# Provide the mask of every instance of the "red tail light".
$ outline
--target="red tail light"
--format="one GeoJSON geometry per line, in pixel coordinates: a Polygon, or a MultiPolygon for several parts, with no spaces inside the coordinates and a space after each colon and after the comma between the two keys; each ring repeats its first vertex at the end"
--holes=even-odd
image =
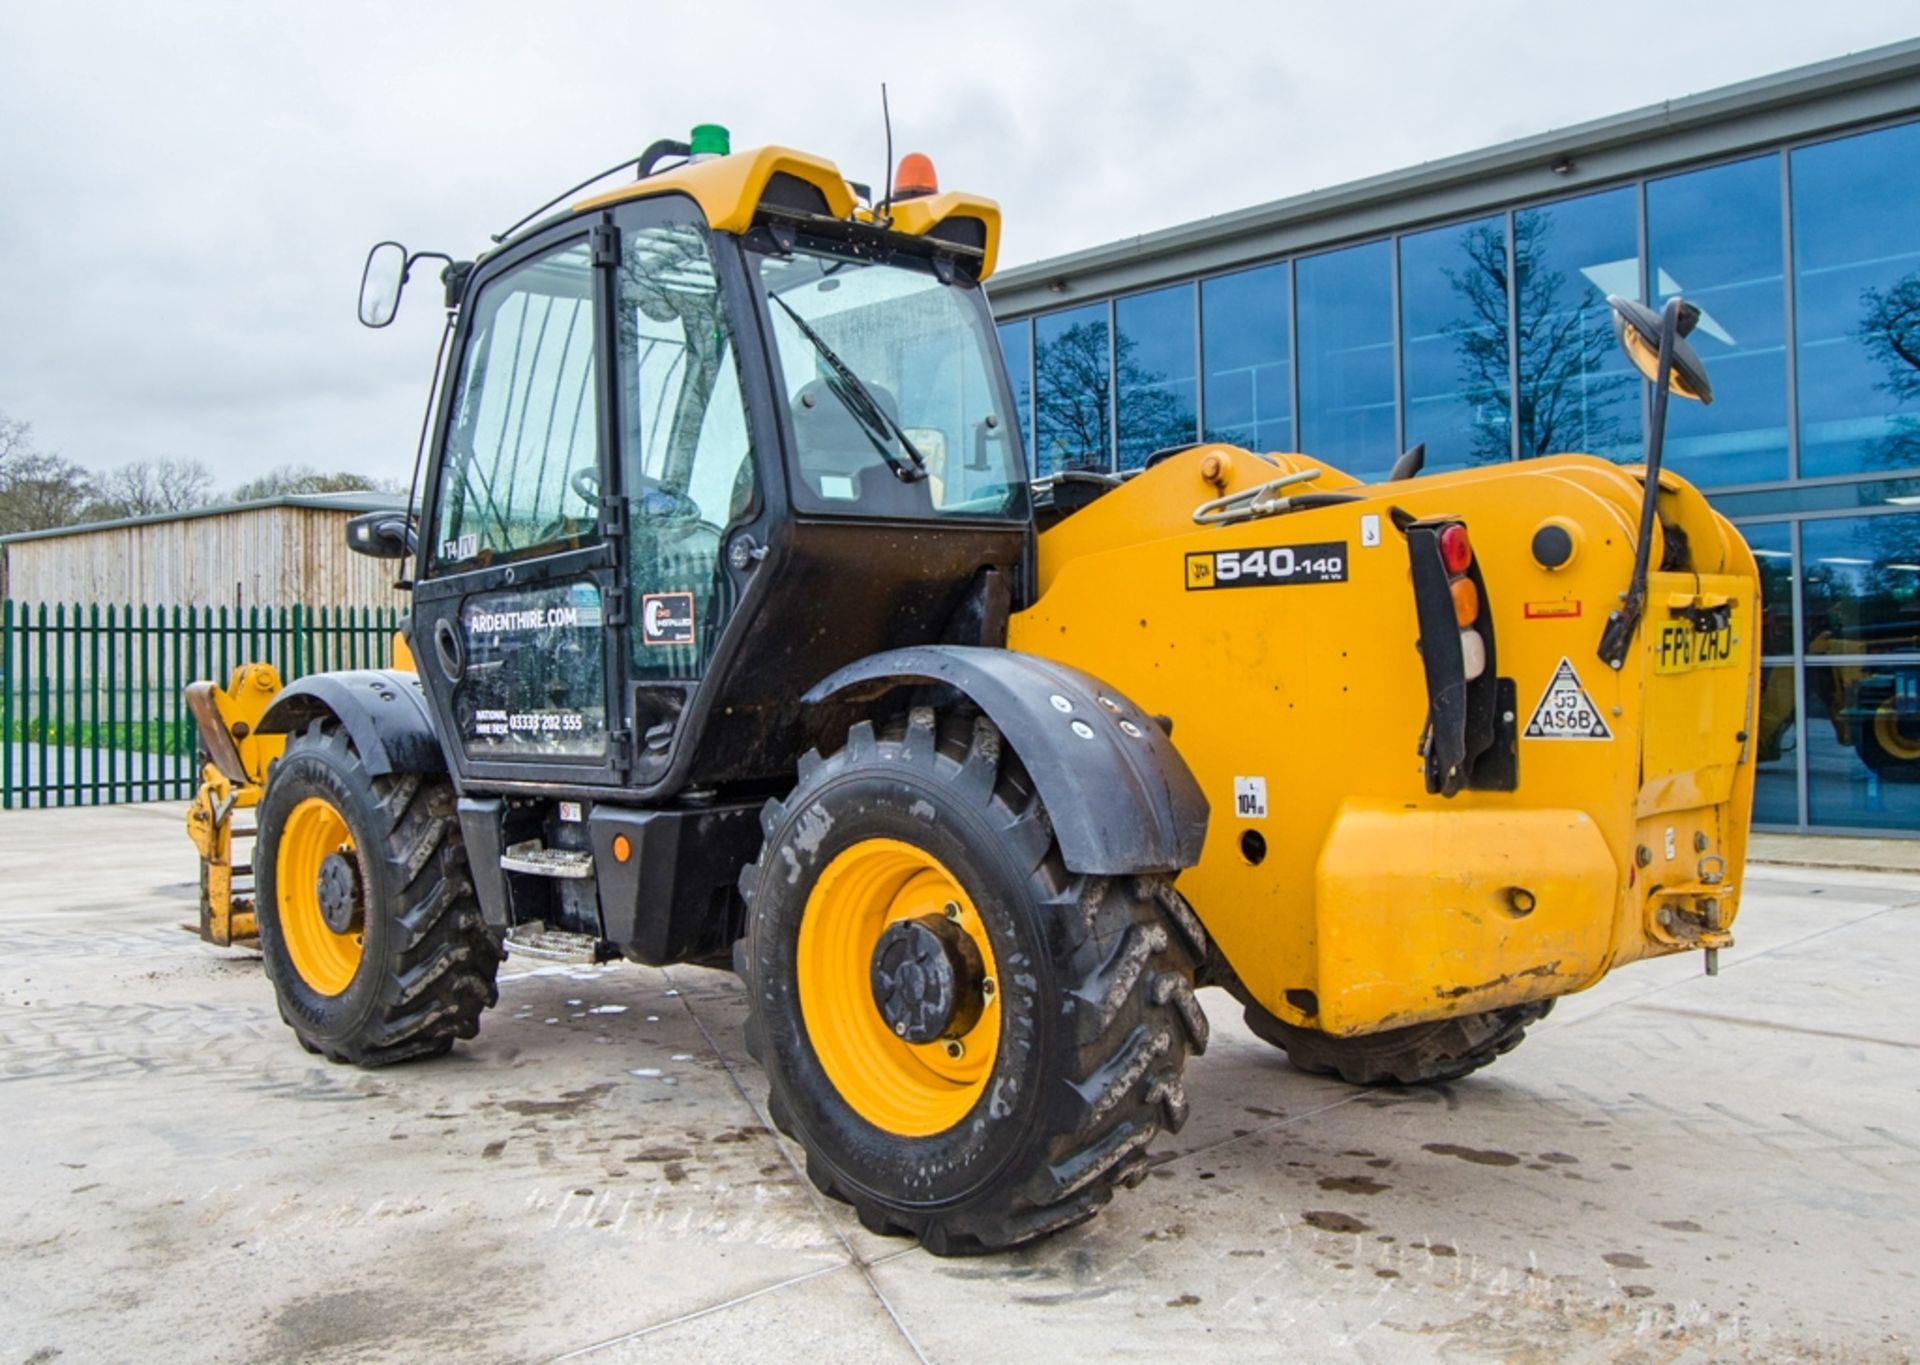
{"type": "Polygon", "coordinates": [[[1464,524],[1454,523],[1442,528],[1438,541],[1443,565],[1447,573],[1451,575],[1464,573],[1472,561],[1472,551],[1467,529],[1464,524]]]}

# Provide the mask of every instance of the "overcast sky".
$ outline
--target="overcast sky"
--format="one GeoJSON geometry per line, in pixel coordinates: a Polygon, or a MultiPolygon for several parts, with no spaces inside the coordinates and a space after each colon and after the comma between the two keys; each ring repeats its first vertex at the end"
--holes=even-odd
{"type": "Polygon", "coordinates": [[[565,3],[103,4],[0,0],[0,413],[33,422],[38,443],[100,470],[140,457],[199,457],[225,486],[288,461],[396,478],[407,475],[439,321],[435,287],[415,287],[394,327],[369,333],[354,322],[354,295],[365,249],[383,236],[460,255],[571,182],[701,120],[727,124],[738,147],[774,141],[826,155],[856,180],[882,177],[878,82],[890,83],[897,149],[929,152],[945,184],[996,196],[1006,213],[1002,264],[1016,264],[1915,36],[1913,1],[1807,0],[1411,3],[1227,3],[945,4],[565,3]]]}

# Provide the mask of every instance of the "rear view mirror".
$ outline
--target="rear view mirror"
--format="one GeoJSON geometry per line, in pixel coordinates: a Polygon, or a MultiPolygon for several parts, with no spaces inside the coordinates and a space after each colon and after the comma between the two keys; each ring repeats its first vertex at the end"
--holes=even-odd
{"type": "Polygon", "coordinates": [[[411,516],[408,512],[396,510],[380,510],[356,516],[347,523],[347,542],[350,549],[377,559],[405,559],[414,552],[415,538],[411,516]]]}
{"type": "Polygon", "coordinates": [[[1712,403],[1712,392],[1704,364],[1686,339],[1702,316],[1699,307],[1675,298],[1671,321],[1648,306],[1619,296],[1609,296],[1617,339],[1632,364],[1648,382],[1657,384],[1664,330],[1670,330],[1672,335],[1666,339],[1670,361],[1670,391],[1681,397],[1705,404],[1712,403]]]}
{"type": "Polygon", "coordinates": [[[383,328],[394,319],[407,275],[408,251],[400,243],[387,241],[376,244],[368,254],[360,287],[358,316],[361,323],[369,328],[383,328]]]}

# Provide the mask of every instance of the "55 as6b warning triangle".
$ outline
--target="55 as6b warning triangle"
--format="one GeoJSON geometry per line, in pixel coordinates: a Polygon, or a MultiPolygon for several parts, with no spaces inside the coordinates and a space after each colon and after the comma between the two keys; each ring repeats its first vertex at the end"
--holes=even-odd
{"type": "Polygon", "coordinates": [[[1595,703],[1585,689],[1568,658],[1562,658],[1523,733],[1526,739],[1611,740],[1612,734],[1595,703]]]}

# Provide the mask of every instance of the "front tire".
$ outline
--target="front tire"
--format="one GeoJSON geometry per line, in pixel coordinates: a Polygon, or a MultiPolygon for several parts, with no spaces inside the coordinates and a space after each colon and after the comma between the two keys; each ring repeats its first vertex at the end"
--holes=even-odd
{"type": "Polygon", "coordinates": [[[1246,1004],[1245,1021],[1256,1036],[1285,1051],[1292,1066],[1306,1073],[1332,1075],[1357,1086],[1429,1084],[1457,1080],[1492,1063],[1521,1043],[1527,1027],[1549,1014],[1554,1001],[1548,1000],[1345,1038],[1286,1023],[1251,1001],[1246,1004]]]}
{"type": "Polygon", "coordinates": [[[497,1000],[496,973],[503,954],[478,907],[454,811],[452,789],[446,778],[408,773],[372,778],[338,723],[322,719],[292,741],[273,768],[259,810],[255,860],[260,948],[284,1018],[306,1050],[368,1068],[447,1052],[457,1038],[475,1037],[480,1014],[497,1000]]]}
{"type": "Polygon", "coordinates": [[[734,960],[749,992],[748,1047],[768,1072],[773,1121],[806,1149],[809,1176],[822,1191],[851,1204],[869,1230],[914,1236],[934,1254],[967,1254],[1012,1246],[1080,1222],[1147,1172],[1147,1147],[1162,1130],[1177,1131],[1187,1111],[1180,1078],[1186,1054],[1204,1050],[1208,1029],[1191,984],[1206,943],[1197,920],[1164,877],[1087,877],[1066,869],[1033,784],[992,723],[977,712],[920,707],[879,731],[862,721],[832,756],[807,755],[795,791],[763,812],[764,850],[740,879],[750,916],[734,960]],[[924,947],[945,935],[953,982],[990,976],[992,985],[921,1031],[923,996],[902,1013],[888,956],[901,933],[918,934],[924,947]]]}

